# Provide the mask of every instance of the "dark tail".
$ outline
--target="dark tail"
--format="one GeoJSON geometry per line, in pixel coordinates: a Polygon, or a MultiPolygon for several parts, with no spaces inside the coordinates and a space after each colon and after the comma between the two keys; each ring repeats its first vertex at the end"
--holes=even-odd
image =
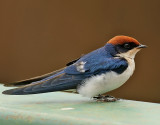
{"type": "Polygon", "coordinates": [[[9,87],[17,87],[24,86],[30,84],[34,82],[36,82],[48,77],[53,75],[63,70],[64,68],[57,70],[50,73],[45,74],[37,77],[32,78],[19,81],[11,83],[4,83],[4,86],[9,87]]]}

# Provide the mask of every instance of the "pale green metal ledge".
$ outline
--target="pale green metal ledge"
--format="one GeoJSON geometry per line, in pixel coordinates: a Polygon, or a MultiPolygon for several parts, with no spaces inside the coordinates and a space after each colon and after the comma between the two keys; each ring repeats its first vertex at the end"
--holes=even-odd
{"type": "MultiPolygon", "coordinates": [[[[126,100],[122,100],[115,102],[106,103],[96,102],[87,98],[82,97],[77,94],[66,93],[60,92],[55,92],[53,93],[49,93],[34,95],[25,95],[21,96],[13,95],[15,96],[8,95],[4,95],[0,94],[0,121],[0,125],[160,125],[160,104],[143,102],[126,100]]],[[[9,89],[1,85],[0,84],[0,93],[4,90],[9,89]]]]}

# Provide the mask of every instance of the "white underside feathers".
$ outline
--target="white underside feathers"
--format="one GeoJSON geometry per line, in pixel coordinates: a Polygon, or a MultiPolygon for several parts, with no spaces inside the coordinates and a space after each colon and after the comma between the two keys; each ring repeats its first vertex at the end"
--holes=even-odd
{"type": "Polygon", "coordinates": [[[122,85],[128,80],[133,73],[135,68],[135,66],[134,59],[128,58],[127,59],[127,60],[129,64],[127,68],[122,74],[117,74],[116,72],[110,71],[112,72],[107,72],[107,73],[95,76],[85,80],[83,84],[82,85],[78,87],[78,93],[84,96],[88,97],[92,97],[96,96],[100,94],[104,94],[105,93],[113,90],[120,87],[122,85]]]}

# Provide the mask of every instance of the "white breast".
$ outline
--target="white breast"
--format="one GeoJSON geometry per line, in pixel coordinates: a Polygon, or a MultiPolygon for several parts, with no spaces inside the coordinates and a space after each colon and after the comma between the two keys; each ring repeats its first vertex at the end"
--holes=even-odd
{"type": "Polygon", "coordinates": [[[134,59],[132,59],[128,58],[127,60],[129,64],[127,68],[122,74],[118,74],[112,71],[105,74],[98,75],[88,79],[84,81],[84,84],[83,84],[79,87],[77,91],[82,95],[88,97],[92,97],[96,96],[100,94],[103,94],[110,91],[115,89],[119,87],[125,83],[130,77],[133,74],[135,67],[134,59]]]}

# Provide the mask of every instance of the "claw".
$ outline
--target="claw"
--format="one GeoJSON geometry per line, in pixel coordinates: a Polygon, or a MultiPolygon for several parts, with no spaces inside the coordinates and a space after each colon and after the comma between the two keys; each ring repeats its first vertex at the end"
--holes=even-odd
{"type": "Polygon", "coordinates": [[[105,95],[99,95],[92,98],[98,102],[114,102],[118,100],[120,100],[112,96],[108,95],[104,96],[105,95]]]}

